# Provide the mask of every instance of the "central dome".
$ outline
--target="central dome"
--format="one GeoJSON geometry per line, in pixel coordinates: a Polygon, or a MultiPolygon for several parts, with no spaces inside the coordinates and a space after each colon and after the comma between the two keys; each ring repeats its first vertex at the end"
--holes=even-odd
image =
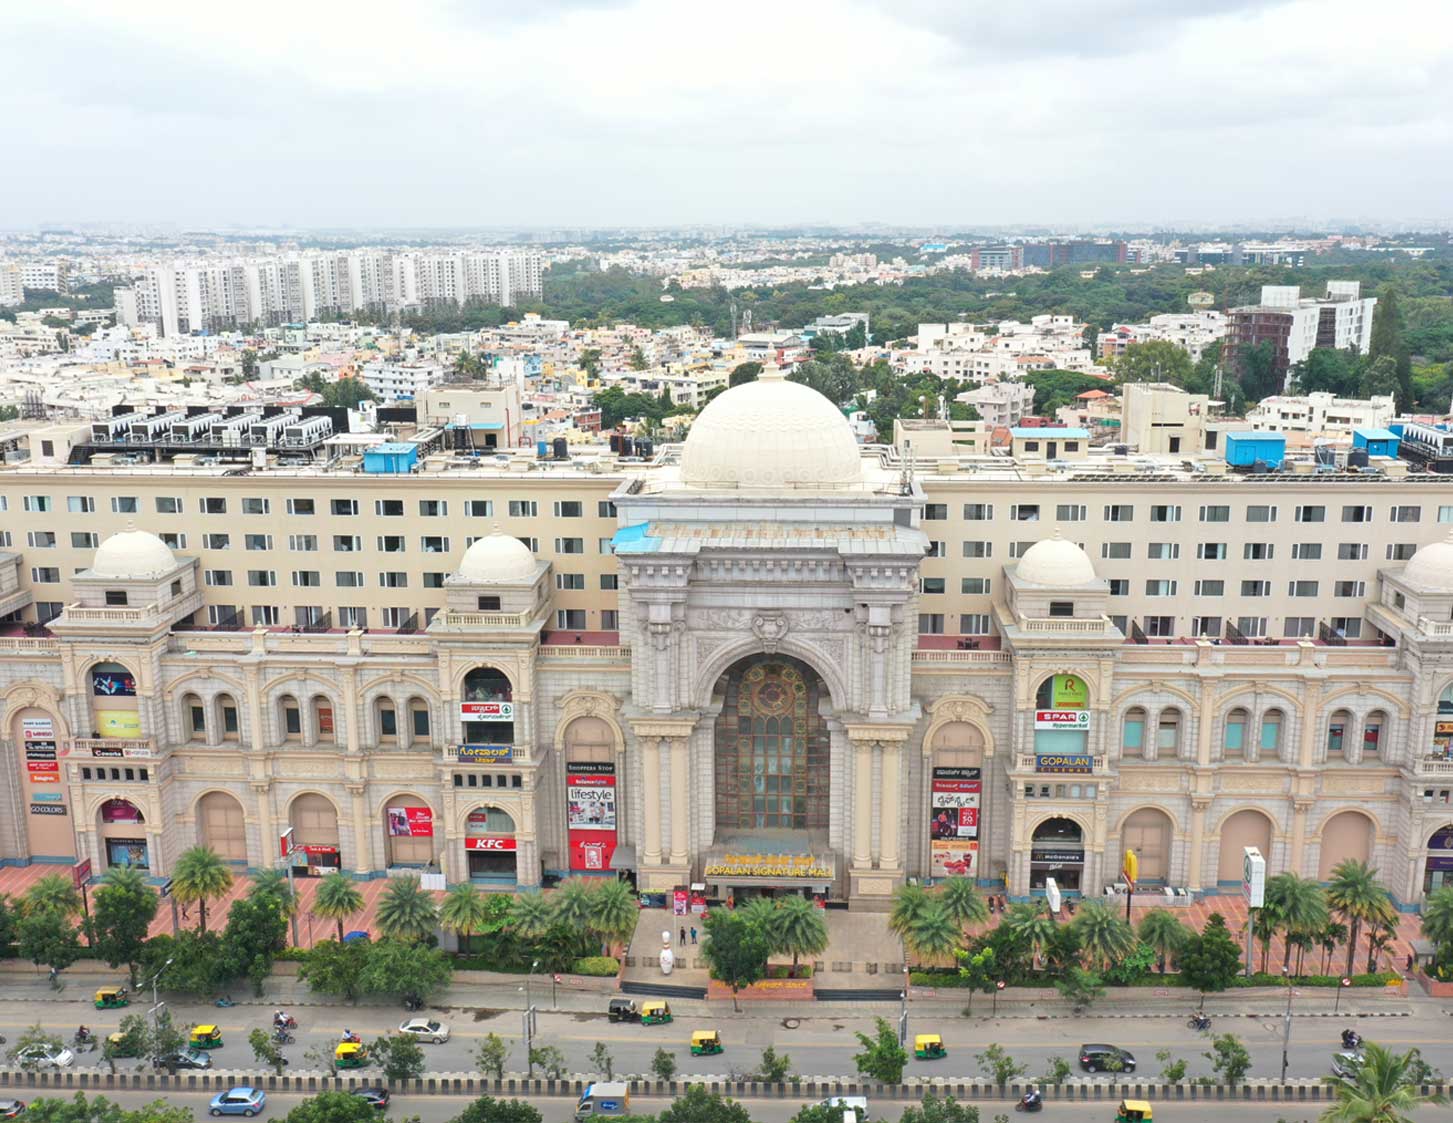
{"type": "Polygon", "coordinates": [[[1063,539],[1057,527],[1052,537],[1039,541],[1024,552],[1015,571],[1016,577],[1021,581],[1040,586],[1059,588],[1087,585],[1097,580],[1093,565],[1083,550],[1075,544],[1063,539]]]}
{"type": "Polygon", "coordinates": [[[137,529],[129,522],[125,531],[109,536],[96,550],[91,567],[92,574],[97,577],[118,580],[151,579],[173,571],[178,563],[170,548],[156,535],[137,529]]]}
{"type": "Polygon", "coordinates": [[[460,578],[472,583],[520,583],[534,580],[537,570],[536,558],[529,548],[517,538],[502,533],[497,526],[490,535],[479,538],[467,549],[460,562],[457,573],[460,578]]]}
{"type": "Polygon", "coordinates": [[[1445,539],[1424,546],[1415,552],[1400,575],[1403,581],[1423,592],[1438,593],[1453,593],[1453,531],[1445,539]]]}
{"type": "Polygon", "coordinates": [[[827,397],[803,384],[787,381],[779,368],[767,368],[756,380],[728,389],[705,407],[689,430],[682,459],[682,479],[687,485],[706,488],[840,487],[860,483],[862,476],[860,448],[845,417],[827,397]]]}

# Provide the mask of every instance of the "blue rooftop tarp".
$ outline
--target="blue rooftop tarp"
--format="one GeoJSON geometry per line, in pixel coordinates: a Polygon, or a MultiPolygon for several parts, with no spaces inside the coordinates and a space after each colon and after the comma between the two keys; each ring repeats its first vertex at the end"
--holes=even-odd
{"type": "Polygon", "coordinates": [[[649,534],[649,524],[644,522],[621,528],[612,538],[612,552],[616,554],[629,554],[648,553],[659,549],[662,539],[649,534]]]}
{"type": "Polygon", "coordinates": [[[1088,439],[1090,435],[1088,429],[1078,428],[1052,427],[1015,427],[1010,429],[1011,439],[1034,439],[1038,438],[1053,439],[1088,439]]]}

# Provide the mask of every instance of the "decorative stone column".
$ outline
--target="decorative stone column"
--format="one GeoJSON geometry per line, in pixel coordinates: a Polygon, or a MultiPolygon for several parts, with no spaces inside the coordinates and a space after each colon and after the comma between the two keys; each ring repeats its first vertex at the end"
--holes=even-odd
{"type": "Polygon", "coordinates": [[[354,851],[353,866],[355,873],[364,874],[372,873],[371,849],[369,842],[369,820],[365,797],[366,785],[349,783],[347,789],[351,798],[351,812],[353,832],[353,845],[354,851]]]}
{"type": "Polygon", "coordinates": [[[671,844],[670,861],[673,866],[689,865],[688,848],[688,826],[690,815],[690,796],[688,750],[688,739],[684,737],[674,737],[669,740],[671,759],[670,796],[671,800],[670,829],[671,844]]]}
{"type": "Polygon", "coordinates": [[[696,723],[695,717],[638,719],[632,722],[633,732],[641,748],[642,768],[641,800],[643,825],[643,842],[638,869],[640,888],[657,891],[670,889],[686,880],[690,871],[689,825],[690,819],[689,740],[696,723]],[[669,782],[663,783],[662,753],[670,754],[665,764],[669,782]],[[669,835],[663,839],[663,826],[668,823],[669,835]]]}
{"type": "Polygon", "coordinates": [[[661,806],[659,797],[660,785],[660,745],[658,740],[651,738],[642,743],[642,799],[644,847],[640,857],[642,865],[659,865],[661,861],[661,806]]]}
{"type": "Polygon", "coordinates": [[[1286,865],[1289,870],[1300,876],[1307,876],[1305,856],[1307,819],[1309,810],[1315,800],[1310,796],[1297,796],[1294,800],[1290,851],[1287,857],[1286,865]]]}
{"type": "Polygon", "coordinates": [[[851,865],[848,872],[852,904],[887,909],[893,891],[903,878],[901,855],[901,772],[904,750],[910,731],[907,725],[868,723],[845,723],[845,729],[854,752],[853,785],[854,816],[851,865]],[[881,754],[881,782],[875,794],[873,770],[875,751],[881,754]],[[874,842],[875,826],[878,844],[875,854],[874,842]]]}
{"type": "Polygon", "coordinates": [[[1187,881],[1189,890],[1195,892],[1201,889],[1205,839],[1205,815],[1210,802],[1210,796],[1193,796],[1191,802],[1192,811],[1187,881]]]}
{"type": "Polygon", "coordinates": [[[882,783],[879,869],[895,871],[901,869],[900,848],[901,820],[901,771],[903,764],[902,744],[886,743],[881,744],[881,769],[882,783]]]}
{"type": "Polygon", "coordinates": [[[858,869],[868,869],[871,865],[871,802],[872,798],[871,767],[873,745],[871,741],[854,739],[854,804],[855,808],[853,842],[853,866],[858,869]]]}

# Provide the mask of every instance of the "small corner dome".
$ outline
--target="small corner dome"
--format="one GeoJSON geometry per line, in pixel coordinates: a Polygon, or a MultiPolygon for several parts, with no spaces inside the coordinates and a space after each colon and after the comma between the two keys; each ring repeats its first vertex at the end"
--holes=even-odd
{"type": "Polygon", "coordinates": [[[1453,594],[1453,530],[1441,541],[1428,544],[1417,550],[1401,572],[1400,577],[1403,582],[1423,592],[1453,594]]]}
{"type": "Polygon", "coordinates": [[[503,533],[496,529],[493,533],[478,540],[467,549],[458,567],[457,576],[466,581],[480,583],[520,583],[534,580],[537,570],[536,558],[530,549],[517,538],[503,533]]]}
{"type": "Polygon", "coordinates": [[[788,381],[779,368],[769,367],[755,380],[728,389],[705,407],[690,428],[682,455],[681,477],[685,485],[706,488],[737,487],[844,487],[862,481],[861,451],[845,415],[824,395],[804,384],[788,381]]]}
{"type": "Polygon", "coordinates": [[[104,540],[96,550],[91,567],[91,575],[98,577],[119,580],[150,579],[159,577],[174,570],[178,563],[170,548],[157,536],[128,524],[127,529],[104,540]]]}
{"type": "Polygon", "coordinates": [[[1089,558],[1079,546],[1062,538],[1057,529],[1053,537],[1036,543],[1023,554],[1015,571],[1015,576],[1021,581],[1036,585],[1050,587],[1069,587],[1086,585],[1097,581],[1097,575],[1089,558]]]}

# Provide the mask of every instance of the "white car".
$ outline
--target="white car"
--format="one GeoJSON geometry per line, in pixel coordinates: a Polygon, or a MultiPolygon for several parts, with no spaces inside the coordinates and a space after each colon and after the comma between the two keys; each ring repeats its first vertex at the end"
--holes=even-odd
{"type": "Polygon", "coordinates": [[[450,1035],[450,1029],[448,1025],[426,1018],[414,1018],[403,1023],[397,1028],[400,1033],[412,1035],[417,1039],[430,1041],[436,1044],[441,1044],[447,1041],[450,1035]]]}
{"type": "Polygon", "coordinates": [[[20,1049],[15,1056],[22,1067],[67,1067],[74,1061],[74,1055],[69,1049],[62,1047],[56,1049],[44,1044],[37,1044],[20,1049]]]}

